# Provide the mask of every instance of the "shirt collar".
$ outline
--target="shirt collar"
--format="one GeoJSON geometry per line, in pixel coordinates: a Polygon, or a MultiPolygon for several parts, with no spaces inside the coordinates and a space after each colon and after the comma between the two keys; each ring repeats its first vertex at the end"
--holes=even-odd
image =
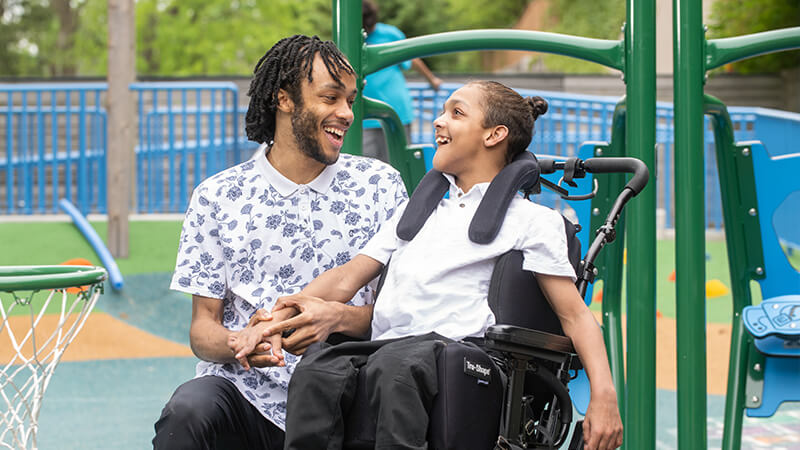
{"type": "MultiPolygon", "coordinates": [[[[456,185],[455,178],[452,174],[442,173],[449,182],[450,186],[449,191],[451,198],[455,198],[459,192],[464,192],[456,185]]],[[[477,193],[478,197],[482,198],[486,192],[490,183],[488,182],[481,182],[483,183],[478,183],[473,186],[468,193],[463,194],[468,195],[474,192],[477,193]]]]}
{"type": "Polygon", "coordinates": [[[273,167],[266,156],[270,148],[268,144],[262,143],[258,148],[253,156],[253,159],[256,165],[272,186],[281,196],[286,197],[290,196],[303,186],[307,186],[313,190],[321,194],[325,194],[329,189],[337,169],[338,161],[335,164],[326,166],[318,176],[306,185],[297,184],[286,177],[273,167]]]}

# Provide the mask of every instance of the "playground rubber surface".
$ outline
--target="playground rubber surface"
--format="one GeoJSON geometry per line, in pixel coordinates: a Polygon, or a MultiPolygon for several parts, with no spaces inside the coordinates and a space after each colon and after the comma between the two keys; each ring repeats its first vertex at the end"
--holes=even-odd
{"type": "MultiPolygon", "coordinates": [[[[167,227],[169,236],[154,236],[146,246],[151,249],[167,246],[173,250],[149,250],[142,252],[132,245],[132,257],[122,264],[125,286],[121,291],[112,291],[109,285],[81,332],[67,350],[51,381],[45,396],[39,422],[38,444],[40,449],[120,449],[149,448],[154,424],[163,406],[178,385],[193,377],[196,361],[187,345],[192,302],[188,296],[168,290],[171,273],[165,268],[173,266],[178,228],[173,224],[167,227]],[[157,271],[145,272],[148,267],[157,271]]],[[[657,321],[657,449],[676,448],[677,421],[676,386],[675,323],[668,307],[659,302],[659,308],[665,312],[657,321]]],[[[707,325],[708,448],[719,448],[721,442],[730,335],[730,323],[711,322],[707,325]]],[[[800,405],[784,406],[770,419],[745,419],[742,449],[800,449],[800,405]]],[[[21,255],[16,262],[8,262],[9,254],[0,257],[0,264],[53,264],[74,257],[93,259],[94,253],[81,250],[80,245],[72,242],[69,249],[72,254],[52,252],[57,243],[50,247],[52,260],[28,259],[21,255]]],[[[8,322],[16,334],[30,325],[29,316],[15,316],[8,322]]],[[[0,363],[10,357],[5,334],[0,333],[0,363]]],[[[40,327],[52,327],[55,316],[47,315],[40,327]]],[[[710,260],[725,266],[724,256],[714,255],[710,260]]],[[[0,224],[0,234],[6,224],[0,224]]]]}

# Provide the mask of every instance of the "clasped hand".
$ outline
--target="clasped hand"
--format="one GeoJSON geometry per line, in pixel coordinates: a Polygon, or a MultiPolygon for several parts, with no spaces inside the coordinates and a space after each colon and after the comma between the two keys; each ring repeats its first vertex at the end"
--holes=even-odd
{"type": "Polygon", "coordinates": [[[247,371],[251,367],[285,366],[285,359],[283,349],[297,355],[303,354],[309,345],[326,340],[329,335],[338,326],[341,315],[338,309],[343,305],[333,302],[327,302],[319,298],[300,294],[279,298],[271,312],[260,309],[253,315],[245,329],[229,334],[228,345],[234,353],[235,358],[247,371]]]}

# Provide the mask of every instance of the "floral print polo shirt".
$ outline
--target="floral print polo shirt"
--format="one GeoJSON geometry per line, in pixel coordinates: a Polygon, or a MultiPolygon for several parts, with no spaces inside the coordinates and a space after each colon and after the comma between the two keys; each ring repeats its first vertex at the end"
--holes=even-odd
{"type": "MultiPolygon", "coordinates": [[[[278,297],[296,293],[322,272],[350,261],[408,197],[399,172],[379,160],[345,154],[341,155],[336,163],[325,168],[319,176],[306,185],[295,184],[272,167],[265,156],[267,149],[263,144],[252,159],[214,175],[201,183],[194,191],[184,221],[171,289],[191,294],[220,299],[224,303],[223,326],[234,331],[244,328],[255,311],[261,307],[270,311],[278,297]]],[[[282,429],[285,425],[285,411],[289,379],[300,358],[286,352],[286,367],[244,369],[238,364],[223,364],[201,361],[196,368],[196,377],[211,375],[223,377],[234,383],[243,395],[269,420],[282,429]]],[[[362,289],[350,302],[355,305],[373,303],[373,290],[369,286],[362,289]]]]}

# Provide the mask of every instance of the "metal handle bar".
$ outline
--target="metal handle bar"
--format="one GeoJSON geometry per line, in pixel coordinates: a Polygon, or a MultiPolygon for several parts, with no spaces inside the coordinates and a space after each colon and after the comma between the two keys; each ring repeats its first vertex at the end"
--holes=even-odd
{"type": "Polygon", "coordinates": [[[639,159],[627,157],[606,157],[602,158],[591,158],[584,161],[583,167],[587,172],[594,173],[609,173],[622,172],[631,173],[634,175],[626,186],[634,191],[634,196],[641,192],[647,184],[649,177],[649,171],[646,165],[639,159]]]}
{"type": "MultiPolygon", "coordinates": [[[[646,185],[649,178],[649,171],[646,165],[638,159],[627,157],[604,157],[602,158],[592,158],[582,161],[578,160],[577,170],[574,176],[579,179],[584,176],[583,171],[591,173],[616,173],[620,172],[631,173],[635,176],[627,183],[626,187],[631,189],[635,197],[646,185]]],[[[567,162],[546,158],[542,158],[538,160],[541,173],[548,174],[565,168],[567,162]]]]}

